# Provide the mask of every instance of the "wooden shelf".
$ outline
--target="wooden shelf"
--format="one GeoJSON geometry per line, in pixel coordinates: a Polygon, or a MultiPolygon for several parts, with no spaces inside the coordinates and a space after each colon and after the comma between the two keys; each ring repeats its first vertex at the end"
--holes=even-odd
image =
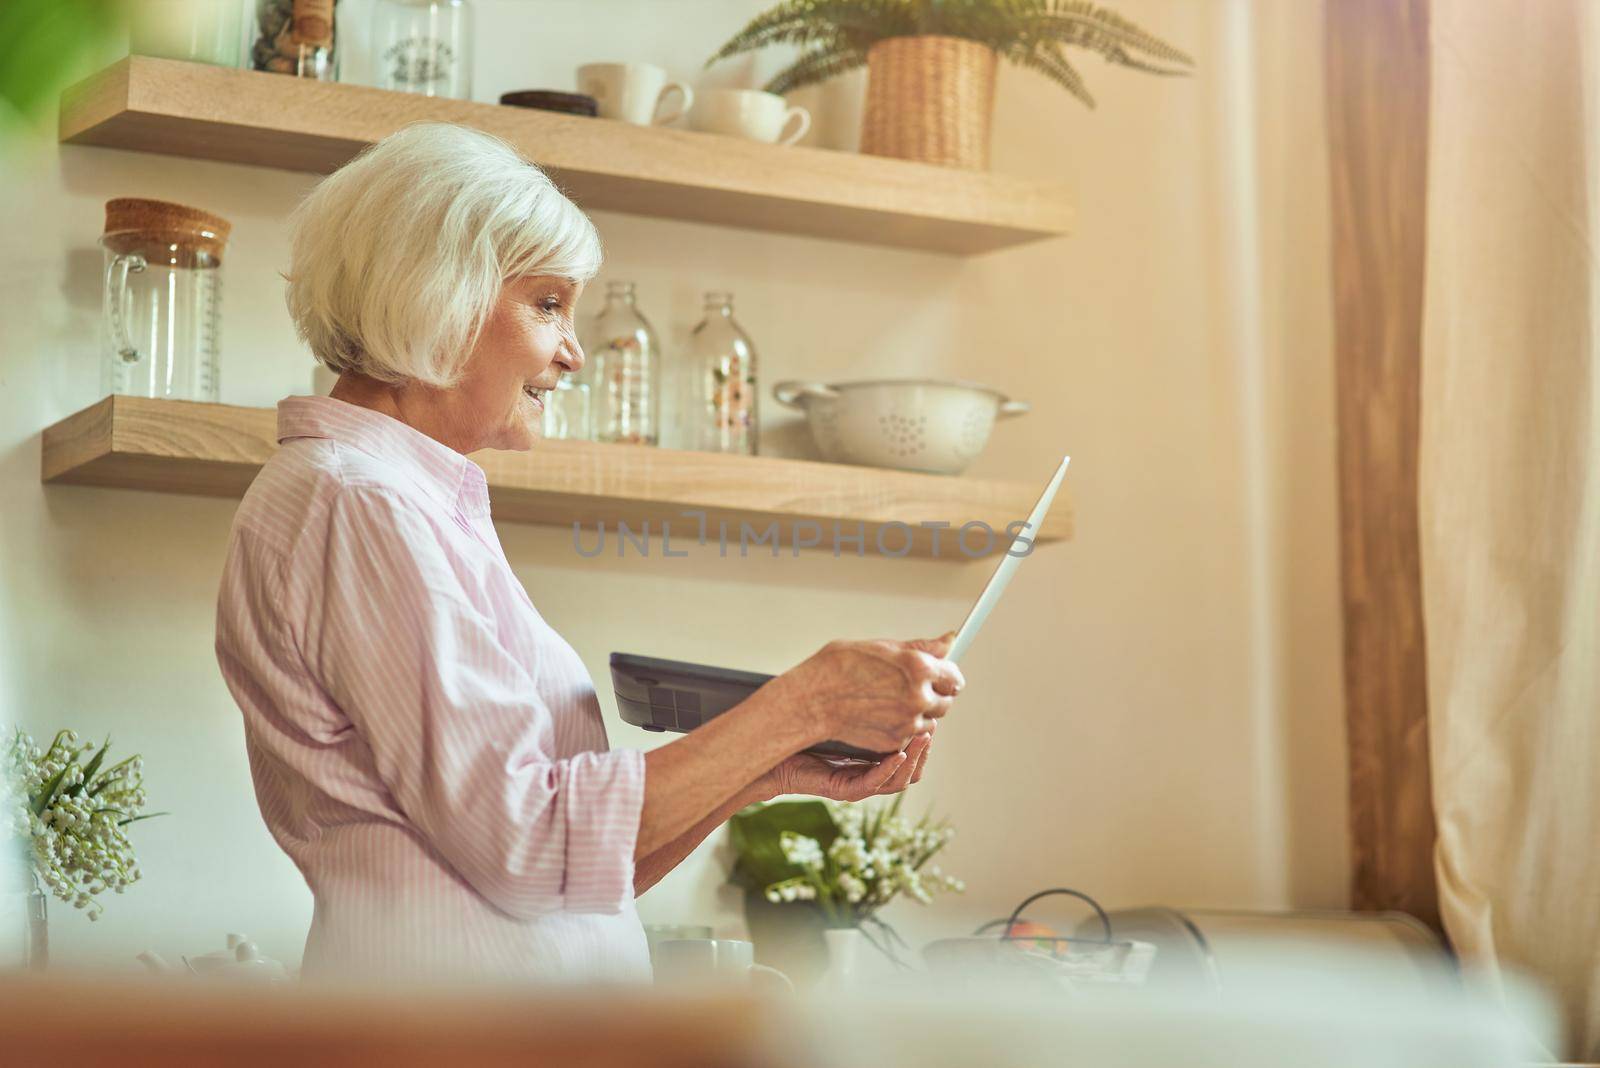
{"type": "Polygon", "coordinates": [[[132,55],[63,92],[58,133],[62,141],[320,173],[331,172],[369,144],[412,121],[429,120],[466,124],[501,136],[544,167],[583,208],[951,253],[974,254],[1066,234],[1073,212],[1063,187],[1020,179],[815,148],[774,146],[735,138],[471,102],[432,99],[410,94],[132,55]]]}
{"type": "MultiPolygon", "coordinates": [[[[735,548],[741,521],[759,533],[776,521],[785,553],[794,544],[797,523],[820,523],[824,549],[830,552],[835,522],[846,536],[864,526],[867,552],[873,552],[877,530],[892,522],[908,524],[916,535],[913,552],[929,555],[933,534],[919,523],[948,522],[938,557],[953,560],[967,559],[954,542],[956,528],[970,521],[985,522],[998,532],[1028,515],[1040,486],[976,480],[798,460],[728,455],[570,441],[547,441],[528,453],[484,452],[472,456],[486,472],[495,516],[501,520],[566,526],[578,521],[591,533],[600,521],[613,533],[619,520],[636,532],[647,519],[654,534],[669,520],[678,544],[693,540],[698,524],[682,514],[687,510],[705,511],[713,541],[719,521],[726,521],[735,548]]],[[[275,410],[117,396],[106,398],[43,431],[42,481],[238,498],[277,447],[275,410]]],[[[1036,541],[1060,541],[1071,536],[1071,508],[1063,493],[1036,541]]],[[[886,530],[885,545],[898,551],[906,532],[886,530]]],[[[974,532],[970,543],[975,551],[982,539],[974,532]]]]}

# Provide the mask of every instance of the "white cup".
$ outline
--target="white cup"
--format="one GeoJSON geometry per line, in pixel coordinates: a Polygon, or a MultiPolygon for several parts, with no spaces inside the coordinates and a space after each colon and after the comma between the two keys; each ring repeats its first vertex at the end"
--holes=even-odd
{"type": "Polygon", "coordinates": [[[657,982],[673,985],[740,984],[768,980],[790,990],[794,988],[789,979],[779,970],[753,963],[753,943],[741,940],[698,938],[658,941],[654,948],[654,969],[657,982]]]}
{"type": "Polygon", "coordinates": [[[577,69],[577,91],[596,99],[600,117],[625,121],[637,125],[666,124],[678,119],[692,106],[696,94],[682,82],[668,82],[665,69],[649,64],[629,63],[592,63],[577,69]],[[680,93],[682,100],[676,109],[665,115],[657,115],[666,97],[673,92],[680,93]]]}
{"type": "Polygon", "coordinates": [[[741,89],[712,89],[701,91],[690,114],[690,124],[696,130],[786,145],[794,144],[809,130],[811,122],[809,112],[803,107],[789,106],[783,97],[762,91],[741,89]],[[785,136],[784,131],[797,117],[799,121],[792,132],[785,136]]]}

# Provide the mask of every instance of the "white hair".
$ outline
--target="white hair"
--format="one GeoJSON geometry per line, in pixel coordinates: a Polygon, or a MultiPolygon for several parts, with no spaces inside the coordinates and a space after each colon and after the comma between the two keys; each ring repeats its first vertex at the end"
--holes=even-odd
{"type": "Polygon", "coordinates": [[[453,385],[508,279],[547,274],[586,283],[601,269],[601,243],[592,223],[537,166],[521,157],[511,145],[493,135],[447,123],[415,123],[375,143],[323,181],[295,208],[286,300],[298,333],[319,361],[335,372],[353,371],[388,383],[417,382],[442,388],[453,385]]]}

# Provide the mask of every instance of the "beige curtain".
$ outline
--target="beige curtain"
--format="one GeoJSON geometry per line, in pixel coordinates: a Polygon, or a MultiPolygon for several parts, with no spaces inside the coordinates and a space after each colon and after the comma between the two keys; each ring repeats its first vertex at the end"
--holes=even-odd
{"type": "Polygon", "coordinates": [[[1595,31],[1600,5],[1586,0],[1432,0],[1432,66],[1421,448],[1421,531],[1432,766],[1439,835],[1436,860],[1444,924],[1463,957],[1493,979],[1509,969],[1536,975],[1559,998],[1569,1026],[1570,1052],[1594,1060],[1600,1053],[1600,422],[1597,418],[1597,240],[1600,187],[1595,31]]]}

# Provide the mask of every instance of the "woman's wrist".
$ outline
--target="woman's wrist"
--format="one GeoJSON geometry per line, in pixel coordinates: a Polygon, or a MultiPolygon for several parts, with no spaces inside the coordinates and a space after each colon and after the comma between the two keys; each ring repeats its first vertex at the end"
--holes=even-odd
{"type": "Polygon", "coordinates": [[[759,689],[752,697],[775,733],[786,735],[793,744],[790,752],[796,752],[831,738],[831,728],[824,720],[823,712],[797,690],[795,683],[788,675],[779,675],[759,689]]]}
{"type": "Polygon", "coordinates": [[[745,787],[740,796],[740,808],[755,804],[762,804],[773,800],[784,792],[775,768],[767,772],[745,787]]]}

